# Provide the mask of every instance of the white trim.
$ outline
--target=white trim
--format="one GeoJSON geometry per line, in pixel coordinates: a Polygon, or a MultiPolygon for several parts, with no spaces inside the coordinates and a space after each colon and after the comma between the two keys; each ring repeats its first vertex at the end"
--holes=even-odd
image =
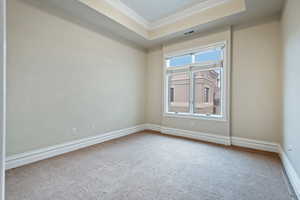
{"type": "Polygon", "coordinates": [[[7,3],[6,0],[2,0],[0,3],[0,9],[1,7],[0,14],[0,22],[1,26],[0,28],[1,34],[0,32],[1,37],[0,40],[1,48],[0,52],[1,52],[2,61],[0,65],[1,75],[1,79],[0,77],[1,83],[1,88],[0,90],[2,91],[0,95],[2,99],[1,98],[0,102],[2,102],[1,106],[0,121],[1,125],[0,126],[1,127],[0,134],[1,148],[0,163],[1,165],[0,170],[0,179],[1,177],[0,184],[0,200],[4,200],[5,198],[5,172],[6,142],[6,54],[7,56],[6,47],[7,47],[6,40],[6,18],[7,20],[6,13],[6,7],[7,3]]]}
{"type": "Polygon", "coordinates": [[[161,126],[160,125],[152,124],[145,124],[144,127],[145,130],[150,130],[154,131],[161,132],[161,126]]]}
{"type": "Polygon", "coordinates": [[[200,47],[190,48],[182,50],[178,50],[166,53],[164,53],[164,59],[169,59],[169,58],[183,55],[190,54],[195,54],[200,52],[204,52],[208,51],[222,47],[222,48],[227,47],[225,46],[229,43],[225,40],[221,41],[208,44],[209,45],[201,45],[200,47]]]}
{"type": "Polygon", "coordinates": [[[144,125],[139,125],[132,127],[128,128],[109,132],[104,134],[100,134],[97,136],[86,138],[58,145],[48,147],[41,149],[10,156],[6,160],[6,169],[10,169],[25,165],[31,163],[35,162],[49,158],[69,152],[73,151],[93,145],[101,143],[107,141],[125,136],[131,134],[144,130],[144,125]]]}
{"type": "Polygon", "coordinates": [[[150,30],[150,22],[136,12],[125,4],[119,0],[103,0],[112,6],[117,9],[124,14],[132,19],[136,22],[141,25],[145,28],[149,30],[150,30]]]}
{"type": "Polygon", "coordinates": [[[132,19],[136,22],[141,25],[148,30],[153,30],[169,24],[175,23],[176,21],[185,19],[186,18],[203,11],[228,2],[232,0],[213,0],[201,2],[197,4],[183,10],[177,12],[166,17],[162,18],[158,20],[152,21],[147,20],[125,4],[119,0],[103,0],[108,3],[112,6],[117,9],[124,14],[132,19]]]}
{"type": "Polygon", "coordinates": [[[276,143],[273,143],[269,142],[256,140],[244,138],[236,137],[232,137],[232,145],[237,146],[244,147],[252,149],[261,150],[263,151],[274,152],[278,153],[278,146],[280,146],[276,143]]]}
{"type": "Polygon", "coordinates": [[[172,118],[177,118],[194,119],[215,121],[219,121],[226,122],[229,120],[224,119],[224,117],[216,115],[212,115],[198,114],[181,113],[174,113],[170,112],[166,112],[162,115],[165,117],[172,118]]]}
{"type": "Polygon", "coordinates": [[[19,154],[8,157],[6,161],[6,169],[11,169],[42,160],[66,153],[114,139],[118,138],[138,132],[145,130],[151,130],[159,132],[163,134],[176,136],[220,144],[227,145],[232,145],[250,148],[253,149],[266,151],[279,153],[281,159],[285,170],[293,188],[297,196],[300,200],[300,179],[293,166],[289,160],[287,156],[279,144],[262,141],[254,140],[243,138],[222,136],[214,134],[185,130],[172,128],[154,124],[143,124],[137,126],[110,132],[96,136],[49,147],[19,154]]]}
{"type": "MultiPolygon", "coordinates": [[[[37,150],[32,151],[10,156],[6,160],[6,169],[10,169],[14,168],[49,158],[69,152],[90,146],[121,137],[141,131],[146,130],[151,130],[159,132],[163,134],[178,136],[192,139],[220,144],[227,145],[231,145],[231,141],[230,137],[215,134],[192,131],[172,128],[159,125],[151,124],[143,124],[137,126],[110,132],[96,136],[78,140],[37,150]]],[[[278,152],[278,144],[260,141],[234,137],[232,139],[232,144],[238,146],[261,150],[274,152],[278,152]]]]}
{"type": "Polygon", "coordinates": [[[178,129],[167,127],[151,124],[146,124],[145,127],[146,130],[150,130],[157,131],[163,134],[176,136],[188,138],[197,140],[202,141],[210,142],[220,144],[227,145],[231,145],[230,138],[231,137],[216,135],[218,134],[205,133],[201,132],[191,131],[186,130],[178,129]]]}
{"type": "Polygon", "coordinates": [[[163,102],[163,115],[168,117],[189,118],[197,119],[202,120],[206,118],[206,120],[219,121],[224,121],[228,122],[230,119],[230,82],[231,58],[227,55],[231,55],[231,48],[230,43],[227,39],[206,45],[202,45],[198,47],[164,53],[163,58],[164,65],[163,68],[163,96],[162,94],[163,102]],[[200,53],[201,51],[205,52],[212,49],[221,48],[223,52],[222,68],[220,65],[221,73],[221,116],[205,115],[201,115],[193,113],[194,105],[194,96],[193,98],[194,93],[192,75],[195,72],[200,69],[192,69],[207,65],[211,67],[204,67],[203,70],[209,70],[217,66],[211,66],[212,64],[216,65],[216,62],[194,63],[181,67],[169,67],[169,63],[168,58],[174,57],[182,55],[200,53]],[[168,111],[169,103],[169,75],[176,72],[181,73],[186,73],[189,75],[191,84],[190,89],[189,113],[172,113],[168,111]]]}
{"type": "Polygon", "coordinates": [[[152,124],[144,124],[145,130],[151,130],[160,132],[166,134],[185,137],[199,140],[204,141],[222,144],[229,145],[244,147],[252,149],[265,151],[278,153],[279,144],[263,141],[249,139],[237,137],[232,137],[222,136],[215,134],[207,133],[178,129],[152,124]]]}
{"type": "Polygon", "coordinates": [[[176,129],[153,124],[145,124],[144,126],[146,130],[150,130],[157,131],[164,134],[177,136],[194,139],[201,141],[206,141],[221,144],[238,146],[252,149],[278,153],[280,157],[289,180],[299,200],[300,198],[300,178],[295,169],[280,145],[276,143],[269,142],[249,139],[237,137],[231,137],[221,136],[213,134],[191,131],[176,129]]]}
{"type": "Polygon", "coordinates": [[[281,146],[279,144],[278,150],[279,148],[279,153],[283,166],[291,184],[295,192],[298,199],[300,199],[300,178],[292,164],[281,146]]]}
{"type": "Polygon", "coordinates": [[[226,145],[230,145],[230,137],[222,136],[214,134],[200,132],[183,130],[179,129],[164,127],[161,128],[161,133],[169,135],[171,135],[189,138],[192,139],[209,142],[226,145]]]}

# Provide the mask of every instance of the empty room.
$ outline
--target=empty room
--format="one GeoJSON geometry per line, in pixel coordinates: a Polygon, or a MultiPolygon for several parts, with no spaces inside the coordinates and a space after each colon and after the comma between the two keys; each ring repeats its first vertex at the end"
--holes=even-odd
{"type": "Polygon", "coordinates": [[[1,39],[1,72],[1,109],[0,200],[6,200],[298,200],[300,196],[300,48],[300,0],[84,0],[1,0],[1,39]]]}

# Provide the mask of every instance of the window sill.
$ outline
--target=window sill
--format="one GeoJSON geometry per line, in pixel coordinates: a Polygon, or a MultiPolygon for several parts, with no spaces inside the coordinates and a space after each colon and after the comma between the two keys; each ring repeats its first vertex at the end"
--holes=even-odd
{"type": "Polygon", "coordinates": [[[224,118],[225,117],[220,116],[208,115],[204,115],[198,114],[200,115],[194,114],[177,113],[165,113],[164,112],[163,117],[176,118],[180,118],[193,119],[202,120],[217,121],[226,122],[229,121],[224,118]]]}

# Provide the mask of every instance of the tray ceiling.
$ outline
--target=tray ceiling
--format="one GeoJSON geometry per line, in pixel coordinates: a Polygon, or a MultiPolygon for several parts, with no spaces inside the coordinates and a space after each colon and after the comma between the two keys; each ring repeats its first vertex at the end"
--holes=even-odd
{"type": "Polygon", "coordinates": [[[135,0],[120,0],[123,4],[127,6],[134,11],[139,15],[149,22],[153,22],[157,20],[161,19],[182,10],[186,9],[195,5],[196,4],[205,2],[210,2],[213,0],[159,0],[153,0],[149,1],[135,0]]]}
{"type": "MultiPolygon", "coordinates": [[[[283,0],[272,0],[272,6],[265,1],[259,0],[210,0],[206,1],[202,0],[180,0],[181,8],[177,5],[173,6],[171,10],[156,13],[155,17],[160,17],[158,20],[150,21],[145,16],[147,15],[142,16],[137,12],[142,13],[141,9],[145,9],[151,3],[159,4],[158,0],[70,0],[66,1],[56,0],[30,0],[39,4],[48,4],[57,8],[55,12],[63,12],[59,15],[63,15],[67,14],[76,17],[75,19],[89,24],[94,30],[118,39],[124,39],[144,48],[151,48],[161,44],[182,38],[187,37],[184,33],[193,30],[195,34],[219,28],[238,25],[248,23],[257,23],[267,17],[280,15],[283,4],[283,0]],[[145,4],[138,8],[132,5],[137,2],[145,4]]],[[[165,1],[170,3],[178,0],[161,0],[160,4],[165,1]]],[[[156,5],[154,9],[160,10],[165,7],[156,5]]]]}

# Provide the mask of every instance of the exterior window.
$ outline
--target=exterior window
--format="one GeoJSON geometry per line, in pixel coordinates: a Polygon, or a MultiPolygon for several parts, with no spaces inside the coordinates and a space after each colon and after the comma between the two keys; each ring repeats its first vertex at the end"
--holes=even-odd
{"type": "Polygon", "coordinates": [[[210,88],[206,87],[204,89],[204,103],[209,103],[209,89],[210,88]]]}
{"type": "Polygon", "coordinates": [[[194,113],[208,115],[221,115],[221,88],[219,82],[221,74],[221,70],[219,69],[215,69],[213,70],[202,71],[196,72],[194,74],[194,86],[195,90],[194,97],[194,113]]]}
{"type": "Polygon", "coordinates": [[[170,88],[170,101],[171,103],[174,102],[174,88],[170,88]]]}
{"type": "Polygon", "coordinates": [[[168,80],[169,89],[170,93],[170,98],[169,102],[168,109],[169,112],[180,113],[184,113],[189,112],[189,95],[190,81],[189,77],[187,73],[175,73],[177,74],[173,74],[169,75],[168,80]]]}
{"type": "Polygon", "coordinates": [[[189,54],[172,57],[166,59],[166,72],[165,77],[166,83],[165,96],[167,100],[165,102],[165,112],[168,114],[185,115],[189,115],[203,117],[209,117],[224,118],[224,112],[222,94],[224,94],[224,89],[223,85],[224,79],[224,71],[223,61],[225,45],[221,45],[212,49],[193,52],[189,54]]]}

